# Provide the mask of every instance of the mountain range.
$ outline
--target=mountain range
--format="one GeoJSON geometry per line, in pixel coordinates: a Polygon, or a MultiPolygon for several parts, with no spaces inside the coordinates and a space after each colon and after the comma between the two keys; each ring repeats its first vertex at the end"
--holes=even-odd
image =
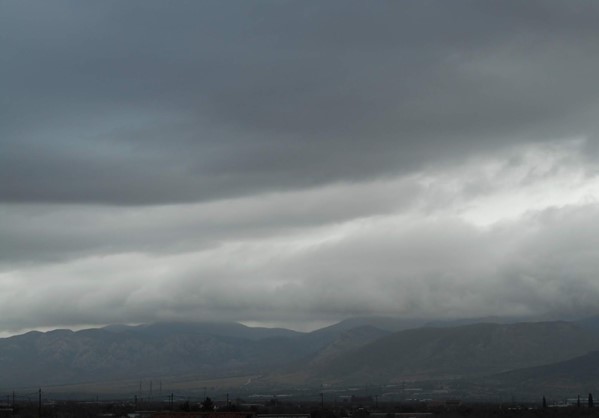
{"type": "Polygon", "coordinates": [[[213,384],[234,385],[232,378],[240,378],[244,383],[257,382],[264,386],[302,385],[307,387],[355,385],[363,384],[396,385],[402,382],[450,381],[486,385],[499,391],[507,387],[530,391],[559,387],[584,390],[599,382],[599,319],[593,318],[573,322],[560,321],[501,323],[434,324],[390,318],[353,318],[313,332],[303,333],[280,328],[255,328],[236,323],[201,322],[195,323],[160,323],[134,326],[116,325],[79,331],[61,330],[28,333],[0,339],[0,388],[34,387],[67,385],[70,389],[100,382],[109,386],[115,382],[145,379],[184,380],[210,380],[213,384]]]}

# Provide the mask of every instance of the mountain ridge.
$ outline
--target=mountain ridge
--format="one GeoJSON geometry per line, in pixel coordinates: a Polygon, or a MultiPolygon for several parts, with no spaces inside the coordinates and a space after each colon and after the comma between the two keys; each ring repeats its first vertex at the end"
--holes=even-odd
{"type": "MultiPolygon", "coordinates": [[[[559,321],[527,322],[509,324],[484,323],[456,326],[410,328],[394,332],[371,325],[360,325],[364,318],[306,333],[282,329],[253,328],[237,323],[216,322],[180,323],[170,322],[129,326],[118,325],[74,331],[61,329],[44,332],[35,331],[0,339],[0,387],[55,385],[77,382],[109,381],[149,378],[167,378],[227,379],[234,376],[260,375],[262,383],[274,385],[353,384],[365,381],[383,384],[409,380],[452,379],[477,379],[512,371],[567,361],[599,349],[599,333],[576,322],[559,321]]],[[[390,320],[387,324],[404,324],[390,320]]],[[[374,323],[386,323],[375,318],[374,323]]]]}

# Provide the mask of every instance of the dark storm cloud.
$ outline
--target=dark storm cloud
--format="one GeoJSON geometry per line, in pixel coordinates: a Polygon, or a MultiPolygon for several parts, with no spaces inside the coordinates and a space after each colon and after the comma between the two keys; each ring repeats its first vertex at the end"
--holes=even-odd
{"type": "Polygon", "coordinates": [[[0,199],[5,202],[65,202],[135,204],[208,200],[292,188],[304,188],[329,182],[364,179],[402,173],[470,155],[489,152],[514,143],[550,140],[573,136],[596,137],[599,88],[594,76],[599,70],[599,9],[594,2],[340,2],[115,2],[4,2],[0,3],[0,77],[3,91],[0,106],[0,199]]]}
{"type": "Polygon", "coordinates": [[[97,255],[110,255],[133,252],[142,252],[157,255],[193,251],[218,247],[224,242],[249,240],[306,232],[331,223],[348,221],[357,218],[386,214],[416,206],[422,198],[423,186],[402,180],[387,183],[339,184],[323,188],[293,193],[282,193],[224,200],[212,203],[145,207],[99,207],[88,205],[0,205],[0,272],[18,265],[59,262],[97,255]]]}

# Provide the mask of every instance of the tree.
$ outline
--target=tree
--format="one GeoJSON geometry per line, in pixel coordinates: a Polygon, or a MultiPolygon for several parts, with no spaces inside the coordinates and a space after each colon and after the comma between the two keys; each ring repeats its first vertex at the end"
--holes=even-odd
{"type": "Polygon", "coordinates": [[[594,407],[593,397],[591,393],[589,393],[588,398],[588,407],[590,408],[594,407]]]}
{"type": "Polygon", "coordinates": [[[206,398],[201,404],[201,410],[204,411],[213,411],[215,406],[214,405],[214,404],[210,397],[206,397],[206,398]]]}
{"type": "Polygon", "coordinates": [[[542,399],[542,406],[543,408],[547,408],[547,402],[545,396],[543,396],[542,399]]]}

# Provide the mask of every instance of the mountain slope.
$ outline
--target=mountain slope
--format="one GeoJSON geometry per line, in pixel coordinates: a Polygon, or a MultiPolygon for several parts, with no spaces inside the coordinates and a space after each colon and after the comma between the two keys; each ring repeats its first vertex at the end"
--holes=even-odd
{"type": "MultiPolygon", "coordinates": [[[[295,338],[281,336],[245,338],[229,336],[231,329],[226,324],[220,333],[217,325],[210,326],[210,333],[200,331],[206,324],[201,325],[199,330],[188,323],[178,327],[173,324],[159,324],[151,326],[131,329],[124,327],[104,329],[92,329],[75,332],[67,330],[58,330],[44,333],[33,332],[0,340],[0,386],[21,386],[59,384],[156,376],[198,375],[210,377],[255,373],[306,356],[306,351],[295,343],[295,338]]],[[[270,334],[259,330],[260,335],[270,334]]],[[[244,333],[252,332],[238,328],[244,333]]]]}
{"type": "Polygon", "coordinates": [[[599,384],[599,351],[594,351],[572,359],[546,365],[515,370],[491,376],[480,381],[487,386],[501,389],[508,388],[519,393],[544,393],[549,395],[584,394],[597,391],[599,384]]]}
{"type": "Polygon", "coordinates": [[[328,379],[334,381],[360,381],[364,379],[381,382],[412,379],[447,378],[466,376],[477,376],[526,367],[541,365],[572,358],[586,353],[599,347],[599,339],[571,323],[563,322],[542,322],[536,323],[500,324],[480,324],[451,328],[422,328],[402,331],[377,340],[354,351],[342,355],[311,371],[311,376],[316,379],[328,379]]]}
{"type": "Polygon", "coordinates": [[[273,328],[249,327],[239,323],[233,322],[162,322],[160,323],[144,324],[135,326],[119,325],[113,325],[102,328],[105,330],[113,332],[128,332],[137,333],[141,335],[166,337],[171,335],[180,334],[188,334],[209,335],[221,337],[231,337],[235,338],[248,339],[256,341],[267,338],[278,337],[298,337],[306,334],[282,328],[273,328]]]}
{"type": "MultiPolygon", "coordinates": [[[[227,376],[270,375],[261,381],[268,383],[381,383],[423,379],[464,378],[475,379],[513,370],[545,365],[571,359],[599,349],[599,335],[568,322],[541,322],[510,324],[479,324],[449,328],[423,328],[406,330],[391,334],[372,325],[344,329],[346,324],[305,334],[286,330],[255,329],[238,324],[207,323],[195,324],[156,324],[140,326],[117,326],[79,331],[59,330],[44,333],[33,332],[0,340],[0,387],[36,386],[158,377],[222,378],[227,376]]],[[[581,360],[580,366],[566,365],[563,370],[582,368],[590,363],[581,360]]],[[[554,371],[536,369],[551,379],[557,379],[554,371]]],[[[488,382],[501,384],[503,378],[495,377],[488,382]]],[[[576,374],[568,378],[577,380],[576,374]]]]}

